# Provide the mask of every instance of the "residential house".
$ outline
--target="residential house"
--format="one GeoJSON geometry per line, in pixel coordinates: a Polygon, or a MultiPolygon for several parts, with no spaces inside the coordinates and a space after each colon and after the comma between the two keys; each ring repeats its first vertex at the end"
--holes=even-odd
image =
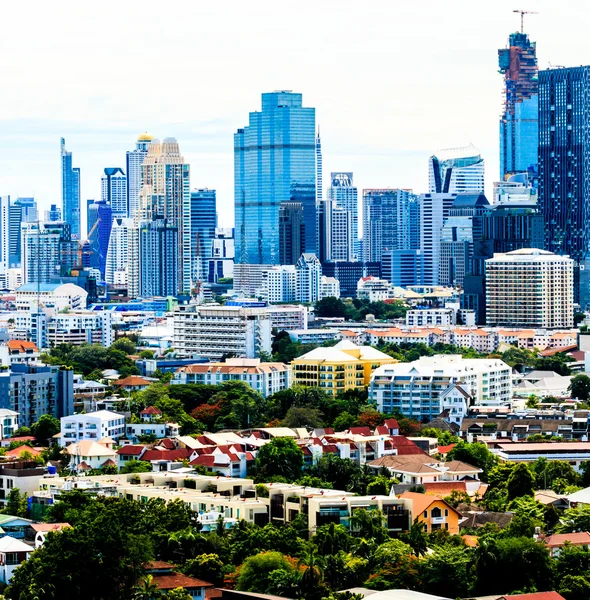
{"type": "Polygon", "coordinates": [[[146,566],[146,574],[150,574],[153,578],[153,582],[161,593],[165,594],[175,589],[180,588],[194,600],[206,600],[207,596],[207,591],[213,588],[213,584],[194,578],[186,576],[175,571],[173,565],[160,561],[155,561],[146,566]]]}
{"type": "Polygon", "coordinates": [[[147,423],[153,423],[158,421],[162,416],[162,411],[154,406],[148,406],[140,412],[140,417],[142,422],[147,423]]]}
{"type": "Polygon", "coordinates": [[[9,584],[13,574],[17,567],[28,559],[30,555],[33,551],[32,547],[21,540],[8,536],[0,538],[0,581],[6,584],[9,584]]]}
{"type": "Polygon", "coordinates": [[[34,545],[35,550],[36,549],[42,546],[50,532],[57,532],[67,527],[71,527],[70,523],[32,523],[29,527],[24,536],[28,539],[30,538],[34,545]]]}
{"type": "Polygon", "coordinates": [[[430,533],[437,530],[444,529],[453,535],[459,534],[459,521],[461,514],[454,508],[441,498],[433,495],[410,492],[404,492],[399,498],[413,501],[413,516],[426,526],[426,532],[430,533]]]}
{"type": "Polygon", "coordinates": [[[579,532],[575,533],[553,534],[542,539],[549,549],[550,554],[552,557],[556,557],[560,554],[561,550],[565,545],[590,547],[590,532],[579,532]]]}
{"type": "Polygon", "coordinates": [[[123,390],[129,392],[141,391],[145,389],[150,386],[153,382],[138,376],[133,375],[122,379],[118,379],[112,383],[113,387],[117,389],[119,392],[123,390]]]}
{"type": "Polygon", "coordinates": [[[91,469],[99,469],[108,465],[117,466],[117,455],[116,451],[98,442],[90,440],[81,440],[81,441],[71,444],[66,447],[66,452],[70,457],[70,469],[80,472],[91,469]]]}

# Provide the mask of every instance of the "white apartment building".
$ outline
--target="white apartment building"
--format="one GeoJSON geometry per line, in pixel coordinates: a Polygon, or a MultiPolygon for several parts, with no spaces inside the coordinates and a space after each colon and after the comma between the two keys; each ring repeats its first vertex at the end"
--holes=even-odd
{"type": "Polygon", "coordinates": [[[302,344],[313,344],[320,345],[328,341],[338,339],[340,331],[338,329],[322,328],[317,329],[313,329],[293,330],[289,331],[289,335],[292,341],[301,343],[302,344]]]}
{"type": "Polygon", "coordinates": [[[406,325],[410,327],[421,327],[444,326],[449,326],[456,325],[457,319],[457,311],[451,308],[432,308],[430,309],[421,309],[409,310],[406,314],[406,325]]]}
{"type": "Polygon", "coordinates": [[[540,249],[522,249],[502,254],[495,254],[493,258],[486,260],[486,321],[489,326],[546,328],[551,329],[572,327],[574,323],[574,279],[573,275],[574,261],[567,256],[557,255],[540,249]]]}
{"type": "Polygon", "coordinates": [[[363,300],[368,300],[371,302],[376,302],[394,298],[394,286],[389,281],[371,276],[360,278],[357,284],[357,298],[363,300]]]}
{"type": "Polygon", "coordinates": [[[173,345],[179,357],[206,357],[212,359],[219,359],[226,355],[237,357],[254,358],[262,351],[271,353],[272,324],[269,312],[266,308],[261,307],[190,305],[178,307],[173,316],[174,331],[173,336],[174,341],[173,345]]]}
{"type": "MultiPolygon", "coordinates": [[[[512,397],[512,383],[510,367],[499,359],[465,359],[460,355],[437,355],[430,357],[423,357],[410,363],[400,363],[383,365],[373,372],[369,391],[369,397],[380,411],[387,413],[397,410],[406,416],[419,420],[430,419],[439,414],[445,407],[443,399],[449,388],[456,385],[461,387],[461,396],[469,395],[475,404],[487,406],[500,406],[509,404],[512,397]]],[[[455,403],[461,410],[456,413],[461,421],[471,400],[466,400],[455,403]]],[[[460,400],[459,395],[453,393],[450,398],[460,400]]]]}
{"type": "Polygon", "coordinates": [[[237,380],[245,382],[256,391],[267,397],[279,391],[287,389],[291,386],[291,367],[283,363],[274,362],[264,363],[256,358],[229,358],[224,362],[218,362],[203,364],[197,364],[179,368],[175,374],[172,384],[183,384],[192,383],[218,385],[226,381],[237,380]]]}
{"type": "Polygon", "coordinates": [[[55,346],[65,343],[80,345],[85,343],[98,344],[108,347],[114,342],[114,334],[112,326],[112,316],[111,311],[81,311],[68,313],[56,313],[49,318],[47,324],[47,339],[49,346],[55,346]]]}
{"type": "Polygon", "coordinates": [[[124,415],[109,411],[102,410],[84,414],[71,415],[60,419],[61,427],[61,435],[60,442],[63,447],[80,441],[87,440],[97,442],[102,439],[108,437],[116,442],[121,437],[125,434],[125,420],[124,415]]]}
{"type": "Polygon", "coordinates": [[[127,278],[129,255],[129,238],[130,232],[133,227],[133,219],[129,218],[114,218],[111,230],[106,260],[105,277],[106,282],[114,285],[127,283],[127,278]]]}
{"type": "Polygon", "coordinates": [[[330,277],[322,276],[320,283],[320,297],[322,298],[331,297],[340,298],[340,283],[335,277],[330,277]]]}
{"type": "Polygon", "coordinates": [[[280,306],[269,306],[264,309],[269,316],[271,323],[271,328],[274,329],[288,331],[295,329],[306,329],[308,324],[308,307],[301,305],[282,305],[280,306]]]}
{"type": "Polygon", "coordinates": [[[320,274],[318,289],[316,278],[317,272],[311,269],[311,279],[309,270],[299,269],[294,265],[282,265],[270,268],[262,273],[262,285],[257,294],[264,300],[270,303],[295,302],[311,302],[309,293],[319,294],[316,299],[321,299],[328,296],[340,297],[339,281],[332,277],[326,277],[320,274]]]}
{"type": "Polygon", "coordinates": [[[15,290],[15,303],[17,310],[28,310],[39,305],[57,310],[78,310],[86,308],[88,292],[81,287],[70,283],[26,283],[15,290]]]}

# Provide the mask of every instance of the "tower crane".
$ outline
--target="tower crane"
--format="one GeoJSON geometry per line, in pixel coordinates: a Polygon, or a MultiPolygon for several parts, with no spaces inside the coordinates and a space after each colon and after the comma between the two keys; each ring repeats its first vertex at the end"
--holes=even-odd
{"type": "Polygon", "coordinates": [[[517,9],[512,10],[514,13],[518,13],[520,14],[521,24],[521,33],[524,33],[524,15],[527,14],[540,14],[536,11],[533,11],[517,9]]]}

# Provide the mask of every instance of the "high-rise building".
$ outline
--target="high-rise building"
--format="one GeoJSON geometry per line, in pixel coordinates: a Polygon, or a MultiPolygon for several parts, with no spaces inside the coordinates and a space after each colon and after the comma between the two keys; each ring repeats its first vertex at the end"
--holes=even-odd
{"type": "Polygon", "coordinates": [[[419,200],[421,229],[420,242],[420,248],[422,255],[423,269],[422,284],[427,285],[437,285],[439,276],[440,264],[441,234],[444,223],[456,198],[456,194],[442,193],[420,194],[419,200]]]}
{"type": "Polygon", "coordinates": [[[233,278],[233,271],[235,251],[234,240],[234,232],[233,228],[217,228],[215,237],[212,241],[210,256],[208,263],[208,277],[207,281],[210,283],[217,283],[219,279],[228,278],[233,278]]]}
{"type": "Polygon", "coordinates": [[[126,153],[127,192],[127,198],[128,216],[132,218],[136,215],[139,205],[139,197],[142,185],[142,178],[141,167],[148,152],[148,148],[154,137],[147,133],[140,134],[137,140],[135,149],[126,153]]]}
{"type": "Polygon", "coordinates": [[[54,204],[52,204],[49,210],[46,210],[44,214],[44,222],[56,222],[61,221],[61,209],[54,204]]]}
{"type": "Polygon", "coordinates": [[[418,249],[420,240],[420,216],[418,199],[411,190],[399,189],[365,189],[363,193],[363,244],[364,260],[369,261],[381,261],[383,252],[387,250],[395,250],[418,249]]]}
{"type": "Polygon", "coordinates": [[[279,208],[279,261],[281,265],[294,265],[301,255],[305,246],[305,236],[304,213],[302,204],[298,202],[282,202],[279,208]]]}
{"type": "Polygon", "coordinates": [[[377,277],[381,276],[381,262],[368,262],[354,261],[348,262],[340,261],[338,262],[328,261],[321,264],[324,277],[336,279],[339,282],[340,296],[345,297],[356,297],[357,293],[357,284],[360,278],[372,276],[377,277]]]}
{"type": "Polygon", "coordinates": [[[545,220],[546,249],[557,254],[568,254],[574,261],[575,300],[585,309],[590,302],[590,173],[588,169],[590,154],[590,66],[569,68],[556,68],[539,72],[539,204],[545,220]]]}
{"type": "Polygon", "coordinates": [[[306,303],[313,303],[320,299],[321,290],[322,266],[315,254],[309,253],[303,253],[299,259],[295,267],[297,274],[297,287],[298,301],[306,303]]]}
{"type": "Polygon", "coordinates": [[[331,185],[328,189],[328,200],[332,201],[336,206],[342,208],[350,214],[351,230],[349,238],[350,250],[349,249],[350,260],[359,260],[358,227],[358,190],[353,184],[353,173],[349,172],[333,172],[331,175],[331,185]]]}
{"type": "Polygon", "coordinates": [[[104,280],[105,276],[107,256],[113,218],[111,205],[104,200],[98,200],[93,202],[88,208],[88,238],[90,255],[90,267],[98,269],[101,275],[101,279],[104,280]]]}
{"type": "Polygon", "coordinates": [[[356,259],[353,255],[354,249],[352,226],[352,215],[348,210],[338,205],[333,201],[328,200],[327,203],[329,222],[329,230],[327,260],[332,261],[350,261],[356,259]]]}
{"type": "Polygon", "coordinates": [[[465,147],[442,150],[429,158],[429,193],[448,193],[452,194],[467,193],[484,193],[484,183],[485,165],[478,149],[472,145],[465,147]]]}
{"type": "Polygon", "coordinates": [[[149,144],[148,152],[141,167],[142,177],[142,186],[138,211],[135,218],[139,230],[132,235],[130,241],[129,285],[128,292],[130,296],[166,295],[190,292],[192,285],[192,255],[193,237],[191,233],[191,213],[190,166],[185,163],[175,138],[166,138],[161,142],[155,139],[149,144]],[[163,253],[166,248],[166,259],[176,264],[165,266],[165,273],[159,274],[167,283],[153,284],[153,275],[148,270],[154,268],[154,264],[144,264],[145,258],[153,255],[153,249],[141,248],[142,243],[154,244],[157,238],[163,253]],[[177,275],[176,289],[172,291],[169,287],[169,279],[171,272],[177,275]],[[166,294],[152,292],[159,286],[168,290],[166,294]],[[177,244],[170,244],[170,235],[177,235],[177,244]],[[174,253],[168,250],[174,248],[174,253]]]}
{"type": "Polygon", "coordinates": [[[164,297],[178,294],[179,244],[178,228],[168,225],[166,218],[155,218],[151,221],[142,221],[139,228],[139,271],[140,295],[144,297],[162,296],[164,297]]]}
{"type": "Polygon", "coordinates": [[[567,256],[560,256],[540,249],[522,249],[502,254],[496,254],[486,261],[486,318],[488,326],[539,328],[571,328],[574,324],[574,300],[573,279],[574,261],[567,256]]]}
{"type": "Polygon", "coordinates": [[[382,277],[394,286],[405,287],[422,284],[423,267],[422,258],[422,254],[420,250],[388,250],[383,252],[381,264],[382,277]]]}
{"type": "Polygon", "coordinates": [[[322,201],[323,197],[323,164],[321,142],[320,131],[318,126],[316,141],[316,204],[322,201]]]}
{"type": "Polygon", "coordinates": [[[62,216],[64,221],[70,226],[71,234],[73,239],[80,239],[81,231],[81,207],[80,168],[72,166],[72,153],[65,148],[65,139],[61,137],[61,162],[62,184],[62,216]]]}
{"type": "Polygon", "coordinates": [[[472,270],[471,266],[474,253],[474,246],[476,242],[482,239],[483,229],[483,216],[489,205],[487,198],[482,194],[458,194],[455,199],[449,211],[449,216],[445,221],[441,232],[439,274],[438,283],[447,286],[463,287],[465,276],[471,274],[472,270]]]}
{"type": "Polygon", "coordinates": [[[107,254],[105,272],[105,280],[108,284],[115,285],[126,285],[128,281],[129,245],[130,232],[133,227],[133,220],[130,218],[114,218],[112,224],[107,254]]]}
{"type": "Polygon", "coordinates": [[[10,196],[0,196],[0,273],[5,273],[11,266],[11,250],[12,234],[10,204],[10,196]]]}
{"type": "Polygon", "coordinates": [[[35,222],[38,218],[38,212],[37,203],[33,197],[20,197],[16,199],[15,204],[21,208],[22,214],[22,222],[28,223],[35,222]]]}
{"type": "Polygon", "coordinates": [[[127,178],[121,168],[116,167],[104,168],[104,174],[101,180],[101,199],[106,202],[111,206],[113,218],[120,217],[124,218],[128,216],[128,199],[127,178]]]}
{"type": "Polygon", "coordinates": [[[280,259],[279,220],[280,205],[284,202],[298,202],[303,208],[305,232],[305,252],[315,253],[317,241],[316,204],[316,192],[318,174],[316,148],[315,108],[303,107],[301,94],[284,91],[262,94],[262,111],[249,113],[249,124],[234,135],[236,262],[247,264],[278,264],[280,259]]]}
{"type": "Polygon", "coordinates": [[[212,240],[214,239],[218,221],[217,217],[216,190],[204,188],[191,191],[191,230],[193,253],[193,259],[192,276],[193,280],[207,281],[208,261],[210,257],[212,240]]]}
{"type": "Polygon", "coordinates": [[[508,47],[498,50],[500,73],[504,74],[504,103],[500,123],[500,177],[503,181],[507,175],[523,172],[528,172],[534,177],[537,171],[537,162],[539,131],[538,126],[538,72],[535,42],[530,41],[528,35],[522,32],[516,32],[509,36],[508,47]]]}

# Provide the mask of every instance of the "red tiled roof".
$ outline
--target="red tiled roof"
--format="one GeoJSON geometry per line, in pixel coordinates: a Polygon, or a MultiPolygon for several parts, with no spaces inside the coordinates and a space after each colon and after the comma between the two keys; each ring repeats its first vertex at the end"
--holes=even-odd
{"type": "Polygon", "coordinates": [[[146,565],[146,571],[156,570],[167,569],[173,570],[175,568],[173,564],[163,561],[152,561],[146,565]]]}
{"type": "Polygon", "coordinates": [[[37,533],[42,532],[55,531],[59,531],[63,528],[72,526],[68,523],[36,523],[29,526],[37,533]]]}
{"type": "Polygon", "coordinates": [[[555,591],[550,591],[546,592],[540,592],[523,594],[515,595],[505,595],[500,597],[499,600],[565,600],[564,597],[555,591]]]}
{"type": "Polygon", "coordinates": [[[140,412],[140,415],[161,415],[162,411],[157,408],[153,406],[149,406],[140,412]]]}
{"type": "Polygon", "coordinates": [[[454,491],[466,493],[467,491],[465,481],[441,481],[439,482],[426,482],[422,483],[427,494],[436,495],[442,497],[448,496],[454,491]]]}
{"type": "Polygon", "coordinates": [[[139,456],[145,450],[145,446],[139,445],[127,445],[119,448],[116,452],[119,455],[124,455],[139,456]]]}
{"type": "Polygon", "coordinates": [[[375,432],[376,435],[387,435],[389,434],[389,430],[387,426],[383,425],[379,425],[381,426],[376,427],[375,432]]]}
{"type": "Polygon", "coordinates": [[[384,425],[389,429],[399,429],[399,425],[396,419],[390,418],[392,419],[389,419],[385,420],[384,425]]]}
{"type": "Polygon", "coordinates": [[[540,352],[539,354],[544,357],[548,357],[560,353],[568,352],[573,350],[577,350],[577,344],[573,344],[565,347],[559,348],[548,348],[540,352]]]}
{"type": "Polygon", "coordinates": [[[371,436],[371,432],[369,427],[368,426],[366,427],[351,427],[349,431],[350,431],[350,434],[356,435],[371,436]]]}
{"type": "Polygon", "coordinates": [[[168,590],[175,589],[180,587],[184,589],[190,589],[208,587],[213,587],[213,584],[177,573],[163,574],[158,574],[154,574],[153,583],[161,590],[168,590]]]}
{"type": "Polygon", "coordinates": [[[463,535],[461,536],[467,547],[476,547],[478,544],[478,537],[474,535],[463,535]]]}
{"type": "Polygon", "coordinates": [[[8,441],[12,442],[13,441],[35,441],[36,438],[33,436],[16,436],[18,437],[14,437],[8,438],[8,441]]]}
{"type": "Polygon", "coordinates": [[[174,441],[168,438],[165,438],[158,441],[158,446],[166,448],[170,450],[176,449],[176,445],[174,441]]]}
{"type": "Polygon", "coordinates": [[[446,454],[452,450],[456,445],[457,444],[449,444],[451,445],[438,446],[438,448],[437,450],[439,454],[446,454]]]}
{"type": "Polygon", "coordinates": [[[562,546],[566,543],[569,543],[573,545],[590,545],[590,533],[586,532],[581,532],[577,533],[555,534],[547,537],[543,540],[549,547],[557,547],[562,546]]]}
{"type": "Polygon", "coordinates": [[[116,464],[112,459],[108,459],[108,460],[104,462],[101,466],[101,467],[108,466],[117,466],[117,462],[116,464]]]}
{"type": "Polygon", "coordinates": [[[149,386],[152,382],[149,381],[138,376],[128,376],[128,377],[114,381],[112,385],[119,387],[138,387],[149,386]]]}
{"type": "Polygon", "coordinates": [[[29,341],[17,340],[9,340],[7,343],[9,350],[14,351],[25,353],[28,349],[29,351],[38,352],[38,349],[34,343],[29,341]]]}
{"type": "Polygon", "coordinates": [[[147,450],[143,456],[142,455],[142,460],[147,461],[152,461],[163,460],[170,461],[181,460],[187,458],[189,458],[192,453],[189,449],[163,450],[157,450],[153,449],[151,450],[147,450]]]}

